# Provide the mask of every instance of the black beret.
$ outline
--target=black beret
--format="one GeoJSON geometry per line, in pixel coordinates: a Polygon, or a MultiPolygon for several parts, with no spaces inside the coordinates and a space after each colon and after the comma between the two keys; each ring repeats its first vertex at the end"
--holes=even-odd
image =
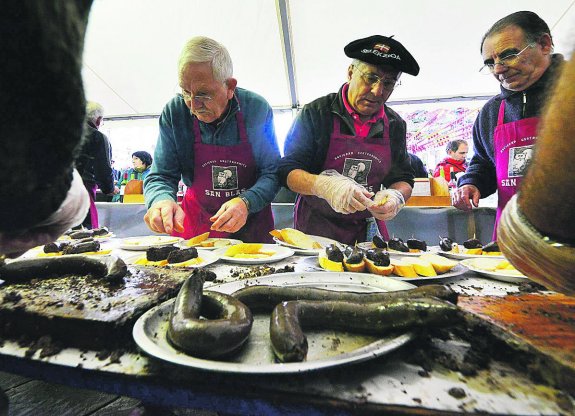
{"type": "Polygon", "coordinates": [[[347,56],[374,65],[388,65],[400,71],[416,76],[419,72],[419,66],[414,58],[401,43],[391,37],[377,35],[355,40],[345,46],[344,51],[347,56]]]}

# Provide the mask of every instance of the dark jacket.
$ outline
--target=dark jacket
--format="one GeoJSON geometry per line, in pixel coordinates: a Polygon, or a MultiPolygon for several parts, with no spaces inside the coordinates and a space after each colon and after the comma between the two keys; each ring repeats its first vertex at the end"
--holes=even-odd
{"type": "Polygon", "coordinates": [[[426,178],[430,175],[429,174],[422,160],[416,155],[412,153],[408,153],[410,159],[410,163],[413,170],[414,170],[415,178],[426,178]]]}
{"type": "Polygon", "coordinates": [[[506,123],[532,117],[538,117],[541,113],[547,98],[551,93],[551,88],[558,76],[558,71],[563,61],[563,56],[555,53],[552,57],[552,62],[550,66],[538,81],[526,90],[517,92],[507,90],[501,86],[501,93],[488,101],[481,110],[474,124],[473,135],[474,154],[466,171],[458,180],[458,187],[468,184],[474,185],[479,189],[482,199],[494,193],[497,189],[493,135],[497,123],[499,108],[503,98],[506,102],[504,122],[506,123]]]}
{"type": "Polygon", "coordinates": [[[114,192],[114,180],[111,165],[111,146],[107,137],[90,124],[87,123],[85,137],[76,162],[76,166],[87,188],[91,187],[96,183],[105,195],[114,192]]]}
{"type": "MultiPolygon", "coordinates": [[[[281,184],[287,187],[287,176],[293,169],[301,169],[313,174],[320,174],[327,155],[330,136],[333,129],[333,117],[338,117],[341,122],[341,134],[355,135],[353,119],[345,108],[342,97],[342,89],[337,93],[333,93],[317,99],[303,107],[294,122],[287,136],[285,144],[285,154],[278,166],[278,174],[281,184]]],[[[397,181],[405,181],[413,187],[414,181],[414,176],[406,148],[406,122],[394,111],[385,105],[385,112],[389,120],[389,125],[392,162],[392,167],[382,183],[386,188],[397,181]]],[[[372,124],[368,137],[381,137],[383,129],[383,121],[372,124]]]]}

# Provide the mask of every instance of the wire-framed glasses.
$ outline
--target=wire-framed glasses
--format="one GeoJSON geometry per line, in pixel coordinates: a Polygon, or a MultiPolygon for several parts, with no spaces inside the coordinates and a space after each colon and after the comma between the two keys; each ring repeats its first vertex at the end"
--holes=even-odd
{"type": "Polygon", "coordinates": [[[208,102],[213,99],[213,97],[203,94],[193,96],[191,93],[187,91],[182,89],[181,92],[182,95],[185,100],[189,101],[193,100],[199,103],[204,104],[208,102]]]}
{"type": "Polygon", "coordinates": [[[360,72],[361,76],[366,83],[372,87],[379,83],[382,85],[385,90],[389,91],[393,91],[395,87],[401,85],[401,81],[393,79],[388,79],[380,77],[372,73],[367,73],[363,72],[360,68],[356,66],[356,70],[360,72]]]}
{"type": "Polygon", "coordinates": [[[517,63],[521,54],[530,47],[533,47],[537,44],[533,42],[524,47],[522,50],[517,53],[511,54],[506,55],[499,58],[499,62],[487,63],[480,68],[479,71],[481,74],[488,75],[492,74],[494,72],[497,65],[508,67],[513,65],[517,63]]]}

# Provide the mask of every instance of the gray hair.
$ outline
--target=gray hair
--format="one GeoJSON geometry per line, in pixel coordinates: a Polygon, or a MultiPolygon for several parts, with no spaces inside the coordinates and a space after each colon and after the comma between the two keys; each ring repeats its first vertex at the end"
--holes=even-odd
{"type": "Polygon", "coordinates": [[[362,67],[366,64],[364,62],[358,59],[353,59],[351,65],[355,67],[362,67]]]}
{"type": "Polygon", "coordinates": [[[536,42],[545,34],[549,35],[553,46],[553,42],[551,32],[546,22],[535,13],[530,11],[519,11],[506,16],[499,20],[486,32],[481,41],[480,52],[482,52],[484,43],[486,38],[499,33],[511,26],[517,26],[524,32],[526,41],[530,43],[536,42]]]}
{"type": "Polygon", "coordinates": [[[94,121],[101,117],[103,117],[104,111],[103,106],[98,103],[90,101],[89,100],[86,104],[86,119],[89,121],[94,121]]]}
{"type": "MultiPolygon", "coordinates": [[[[352,61],[351,65],[355,68],[357,68],[361,71],[362,68],[366,68],[364,67],[368,64],[367,63],[356,58],[355,57],[352,61]]],[[[396,80],[399,80],[402,74],[402,72],[400,71],[396,71],[398,72],[397,75],[396,80]]]]}
{"type": "Polygon", "coordinates": [[[213,76],[216,81],[224,82],[233,76],[233,66],[231,58],[226,48],[215,40],[202,36],[198,36],[187,41],[180,55],[178,63],[178,76],[181,78],[186,66],[191,63],[195,63],[210,62],[212,66],[213,76]]]}

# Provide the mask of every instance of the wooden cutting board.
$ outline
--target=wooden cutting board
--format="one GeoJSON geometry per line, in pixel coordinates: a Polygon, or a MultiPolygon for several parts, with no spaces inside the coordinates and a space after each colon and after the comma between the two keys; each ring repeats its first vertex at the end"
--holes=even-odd
{"type": "Polygon", "coordinates": [[[501,297],[481,296],[473,297],[459,297],[458,306],[464,311],[468,323],[480,321],[488,327],[491,333],[517,351],[532,355],[532,362],[528,366],[536,366],[538,375],[558,386],[566,389],[573,393],[575,389],[575,297],[566,296],[561,294],[550,294],[530,293],[501,297]]]}
{"type": "Polygon", "coordinates": [[[0,286],[0,338],[37,338],[47,335],[63,342],[66,346],[111,348],[121,346],[131,341],[131,332],[133,324],[147,310],[176,295],[183,282],[192,273],[187,269],[172,269],[137,266],[128,266],[128,273],[120,282],[112,283],[86,276],[69,276],[37,280],[33,279],[19,284],[6,284],[0,286]]]}

